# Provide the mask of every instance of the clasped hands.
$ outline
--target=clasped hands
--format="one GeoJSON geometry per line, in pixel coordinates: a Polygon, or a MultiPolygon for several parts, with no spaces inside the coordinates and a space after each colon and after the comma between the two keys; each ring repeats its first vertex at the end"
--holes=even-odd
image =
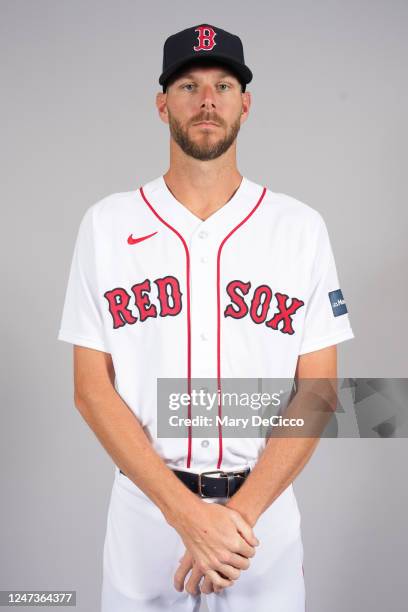
{"type": "Polygon", "coordinates": [[[173,525],[180,535],[187,548],[174,575],[174,585],[177,591],[183,592],[184,588],[189,593],[195,595],[202,593],[221,592],[224,588],[232,586],[239,577],[242,570],[248,569],[251,559],[255,554],[259,541],[254,534],[253,529],[238,511],[218,503],[207,503],[200,500],[178,524],[173,525]],[[191,575],[184,586],[186,576],[191,569],[191,575]],[[205,577],[200,587],[198,583],[205,577]]]}

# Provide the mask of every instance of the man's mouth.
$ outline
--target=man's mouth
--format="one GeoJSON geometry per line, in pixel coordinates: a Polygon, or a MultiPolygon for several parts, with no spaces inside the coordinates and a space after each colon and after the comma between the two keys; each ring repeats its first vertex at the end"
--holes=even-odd
{"type": "Polygon", "coordinates": [[[193,124],[196,125],[213,126],[214,126],[218,127],[219,125],[217,123],[209,121],[200,121],[200,122],[193,124]]]}

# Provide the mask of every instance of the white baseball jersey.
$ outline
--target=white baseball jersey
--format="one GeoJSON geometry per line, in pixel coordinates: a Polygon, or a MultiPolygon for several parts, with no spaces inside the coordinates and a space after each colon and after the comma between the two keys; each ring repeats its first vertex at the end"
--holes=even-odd
{"type": "MultiPolygon", "coordinates": [[[[215,470],[238,470],[255,464],[265,445],[265,438],[228,437],[220,426],[218,438],[200,439],[190,434],[187,438],[162,438],[157,435],[157,378],[185,378],[188,382],[195,378],[294,378],[299,355],[324,348],[354,337],[339,280],[327,228],[321,215],[310,206],[288,195],[274,192],[245,178],[231,199],[203,222],[173,196],[161,175],[137,190],[109,195],[88,208],[81,221],[71,266],[58,339],[112,354],[117,391],[142,424],[154,447],[169,467],[194,471],[215,470]]],[[[135,560],[135,548],[118,545],[117,522],[105,542],[106,582],[136,598],[143,592],[143,586],[136,584],[134,565],[143,573],[147,560],[135,560]],[[130,565],[133,573],[126,575],[130,565]]],[[[300,519],[291,484],[263,515],[269,519],[267,533],[274,533],[274,548],[281,534],[298,533],[300,519]]],[[[114,485],[146,505],[152,505],[146,496],[117,469],[114,485]]],[[[277,582],[273,587],[279,612],[301,611],[302,590],[296,589],[296,602],[284,607],[277,582]]],[[[121,524],[127,524],[130,531],[123,533],[123,542],[137,541],[136,527],[122,517],[121,524]]],[[[130,609],[115,596],[106,595],[105,602],[113,596],[115,612],[130,609]]],[[[222,597],[232,597],[239,592],[241,579],[222,597]]],[[[274,566],[264,565],[259,574],[275,571],[274,566]]],[[[273,593],[268,591],[268,609],[272,609],[273,593]]],[[[299,538],[295,556],[300,559],[301,543],[299,538]]],[[[186,599],[179,609],[190,609],[186,599]]],[[[120,503],[112,496],[112,507],[120,503]]]]}

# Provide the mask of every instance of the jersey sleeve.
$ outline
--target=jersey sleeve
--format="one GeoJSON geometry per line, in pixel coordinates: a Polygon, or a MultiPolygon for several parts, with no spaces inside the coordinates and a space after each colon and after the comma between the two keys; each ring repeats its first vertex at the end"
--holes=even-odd
{"type": "Polygon", "coordinates": [[[321,349],[355,337],[351,327],[347,306],[340,286],[334,257],[328,232],[325,222],[319,213],[319,226],[317,236],[317,246],[312,268],[309,296],[306,305],[305,321],[299,355],[321,349]]]}
{"type": "Polygon", "coordinates": [[[98,294],[97,271],[97,262],[95,246],[94,217],[94,206],[91,206],[85,213],[80,223],[72,257],[59,331],[57,336],[59,340],[109,353],[104,329],[103,320],[98,294]]]}

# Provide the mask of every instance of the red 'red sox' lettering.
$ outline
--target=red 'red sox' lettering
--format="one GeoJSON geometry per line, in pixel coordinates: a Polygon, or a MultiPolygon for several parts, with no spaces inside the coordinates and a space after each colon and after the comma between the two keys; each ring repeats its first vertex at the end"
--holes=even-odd
{"type": "Polygon", "coordinates": [[[248,308],[243,297],[236,291],[238,290],[245,295],[248,293],[251,286],[251,282],[245,283],[239,280],[235,280],[230,282],[227,286],[226,290],[232,301],[238,308],[236,311],[231,303],[227,307],[224,314],[226,316],[230,316],[234,318],[241,318],[245,316],[248,312],[248,308]]]}
{"type": "MultiPolygon", "coordinates": [[[[268,285],[262,284],[255,289],[249,310],[251,319],[257,324],[265,323],[266,326],[277,331],[280,321],[284,322],[282,327],[279,331],[291,335],[295,333],[292,324],[292,317],[299,308],[304,305],[303,301],[295,297],[292,298],[289,306],[287,305],[288,295],[276,292],[275,295],[277,302],[278,310],[270,320],[266,321],[267,314],[272,300],[273,294],[271,289],[268,285]]],[[[232,317],[237,319],[241,319],[248,314],[248,307],[243,296],[247,295],[251,286],[250,282],[245,283],[235,279],[228,284],[226,290],[231,299],[232,303],[227,306],[224,312],[224,317],[232,317]]]]}
{"type": "Polygon", "coordinates": [[[158,297],[161,305],[160,316],[175,316],[180,312],[182,308],[180,287],[179,282],[175,277],[168,276],[154,281],[158,288],[158,297]],[[168,295],[167,290],[168,286],[171,290],[171,296],[168,295]],[[169,296],[172,299],[173,305],[169,305],[169,296]]]}
{"type": "MultiPolygon", "coordinates": [[[[170,316],[174,316],[180,313],[182,308],[180,285],[178,280],[172,276],[167,276],[155,280],[160,308],[159,314],[161,317],[170,316]]],[[[108,300],[109,310],[113,320],[113,329],[122,327],[127,324],[135,324],[139,319],[133,315],[129,305],[132,296],[128,294],[125,289],[119,287],[105,292],[104,297],[108,300]]],[[[131,288],[134,298],[134,303],[138,310],[140,323],[151,317],[157,318],[157,309],[155,305],[150,303],[149,295],[151,291],[151,284],[149,279],[145,279],[143,282],[135,284],[131,288]]]]}
{"type": "MultiPolygon", "coordinates": [[[[113,322],[113,329],[120,328],[127,324],[134,325],[137,321],[144,322],[150,318],[176,316],[182,312],[182,294],[179,281],[173,276],[170,275],[156,279],[152,282],[148,279],[133,285],[129,294],[123,287],[117,287],[104,293],[113,322]],[[158,305],[151,303],[150,298],[153,292],[158,305]],[[132,306],[137,309],[138,316],[135,316],[132,306]],[[152,289],[154,282],[156,289],[152,289]]],[[[289,335],[295,334],[292,317],[304,303],[302,300],[279,292],[273,293],[271,288],[267,284],[262,284],[255,288],[248,307],[246,300],[251,288],[251,282],[244,282],[240,280],[232,280],[226,287],[226,292],[230,299],[230,303],[225,307],[224,316],[236,319],[242,319],[249,314],[252,321],[257,324],[264,324],[269,328],[289,335]],[[274,297],[276,300],[276,305],[278,309],[269,320],[266,320],[274,297]]]]}

